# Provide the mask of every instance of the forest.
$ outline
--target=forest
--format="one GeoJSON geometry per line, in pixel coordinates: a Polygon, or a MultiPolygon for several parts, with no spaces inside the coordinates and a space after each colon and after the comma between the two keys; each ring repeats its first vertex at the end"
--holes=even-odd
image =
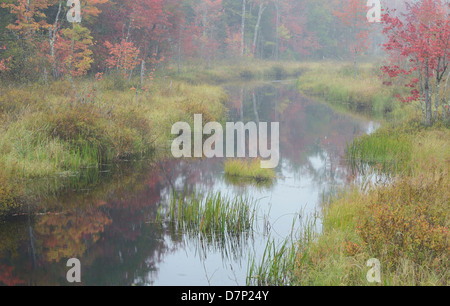
{"type": "MultiPolygon", "coordinates": [[[[82,285],[250,285],[262,286],[333,285],[435,286],[449,284],[450,124],[450,0],[6,0],[0,0],[0,285],[66,285],[67,260],[77,258],[83,266],[82,285]],[[268,121],[279,138],[276,169],[262,169],[263,160],[253,158],[212,158],[210,151],[188,159],[170,155],[170,145],[175,137],[172,128],[178,121],[196,127],[195,118],[202,118],[201,126],[208,123],[243,122],[256,131],[268,121]]],[[[246,146],[229,141],[245,152],[246,146]]]]}
{"type": "Polygon", "coordinates": [[[50,77],[56,79],[79,76],[117,70],[125,77],[136,75],[146,79],[152,70],[168,63],[179,67],[188,61],[197,60],[208,66],[220,61],[252,58],[266,60],[347,59],[355,53],[362,53],[366,56],[380,55],[381,27],[378,23],[363,22],[370,7],[362,1],[300,1],[239,1],[235,0],[197,1],[146,0],[132,1],[96,0],[80,2],[80,22],[69,22],[69,16],[76,14],[67,1],[7,1],[2,1],[0,12],[1,20],[0,29],[2,78],[17,81],[48,81],[50,77]]]}

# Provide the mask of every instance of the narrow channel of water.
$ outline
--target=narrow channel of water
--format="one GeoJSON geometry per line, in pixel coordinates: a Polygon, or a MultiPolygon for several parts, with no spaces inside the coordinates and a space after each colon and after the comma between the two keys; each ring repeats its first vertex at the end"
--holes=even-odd
{"type": "MultiPolygon", "coordinates": [[[[226,87],[229,93],[230,121],[280,122],[280,166],[276,169],[277,179],[270,185],[248,184],[225,178],[222,159],[141,161],[133,164],[110,165],[96,178],[86,178],[94,184],[74,184],[62,194],[42,196],[38,204],[40,214],[15,217],[0,224],[0,284],[13,285],[66,285],[67,262],[68,258],[79,258],[82,265],[82,281],[84,285],[245,285],[249,260],[253,256],[260,257],[269,238],[281,241],[291,234],[293,225],[297,226],[320,210],[321,200],[338,189],[352,183],[356,176],[344,158],[347,143],[361,135],[372,132],[376,127],[375,123],[358,117],[336,112],[327,105],[299,95],[293,83],[268,82],[254,85],[231,85],[226,87]],[[258,201],[257,224],[253,232],[234,241],[211,242],[177,233],[162,231],[154,222],[159,206],[168,202],[173,190],[188,192],[203,192],[218,191],[231,196],[246,195],[258,201]]],[[[41,182],[27,188],[46,188],[38,186],[55,182],[41,182]]]]}

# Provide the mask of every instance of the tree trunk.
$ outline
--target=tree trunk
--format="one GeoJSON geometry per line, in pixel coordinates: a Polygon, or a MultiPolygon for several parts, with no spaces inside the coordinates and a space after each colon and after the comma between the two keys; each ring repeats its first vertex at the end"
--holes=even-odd
{"type": "Polygon", "coordinates": [[[58,31],[58,26],[59,18],[62,8],[62,0],[59,0],[59,5],[58,10],[53,27],[49,29],[49,38],[50,54],[52,62],[52,72],[54,79],[58,78],[58,74],[55,57],[55,52],[54,45],[56,40],[56,36],[58,31]]]}
{"type": "Polygon", "coordinates": [[[241,87],[240,96],[241,107],[240,108],[240,116],[241,122],[244,122],[244,97],[245,99],[244,87],[241,87]]]}
{"type": "Polygon", "coordinates": [[[445,94],[447,91],[449,81],[450,77],[450,72],[448,72],[448,73],[445,85],[443,98],[442,99],[442,106],[443,116],[442,114],[443,121],[445,121],[447,116],[447,111],[446,106],[450,104],[450,90],[449,93],[449,97],[447,102],[446,104],[446,99],[445,94]]]}
{"type": "Polygon", "coordinates": [[[181,57],[182,39],[182,29],[180,24],[179,33],[178,41],[177,52],[177,70],[178,74],[181,74],[181,57]]]}
{"type": "Polygon", "coordinates": [[[434,117],[437,122],[439,118],[439,112],[440,94],[440,82],[436,82],[435,91],[435,110],[434,117]]]}
{"type": "Polygon", "coordinates": [[[423,76],[419,66],[418,68],[419,74],[420,93],[420,102],[423,118],[423,123],[426,124],[426,107],[424,101],[424,89],[423,76]]]}
{"type": "Polygon", "coordinates": [[[254,91],[252,95],[253,107],[254,113],[256,122],[259,127],[260,120],[258,111],[257,106],[257,101],[255,92],[254,91]]]}
{"type": "Polygon", "coordinates": [[[429,66],[429,62],[427,58],[426,62],[425,81],[425,96],[426,116],[426,125],[429,126],[432,124],[433,117],[432,110],[432,102],[430,98],[430,83],[429,66]]]}
{"type": "Polygon", "coordinates": [[[144,57],[141,61],[141,65],[140,78],[140,85],[142,89],[142,87],[144,82],[145,70],[146,62],[144,57]]]}
{"type": "Polygon", "coordinates": [[[245,30],[246,12],[246,0],[242,0],[242,10],[241,29],[241,56],[244,56],[245,48],[245,30]]]}
{"type": "Polygon", "coordinates": [[[259,6],[259,10],[258,15],[257,22],[255,27],[254,36],[252,48],[252,52],[255,57],[257,53],[257,42],[260,25],[263,13],[265,9],[265,7],[263,1],[259,6]]]}
{"type": "Polygon", "coordinates": [[[276,0],[274,4],[275,4],[276,12],[276,33],[275,52],[275,60],[278,61],[279,59],[279,31],[280,17],[280,13],[279,4],[278,0],[276,0]]]}
{"type": "Polygon", "coordinates": [[[434,120],[436,120],[437,121],[439,117],[438,112],[439,112],[440,92],[439,94],[440,88],[440,83],[442,79],[442,75],[440,73],[440,59],[439,59],[436,70],[436,75],[435,94],[435,105],[434,120]]]}

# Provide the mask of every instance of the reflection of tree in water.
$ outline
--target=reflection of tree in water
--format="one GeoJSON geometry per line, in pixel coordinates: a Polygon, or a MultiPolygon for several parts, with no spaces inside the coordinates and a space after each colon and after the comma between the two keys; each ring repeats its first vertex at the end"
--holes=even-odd
{"type": "Polygon", "coordinates": [[[85,192],[68,191],[67,195],[60,195],[50,198],[38,207],[42,214],[26,217],[23,222],[8,222],[0,225],[0,237],[2,241],[0,248],[0,281],[4,284],[18,284],[24,282],[41,285],[65,284],[66,260],[73,257],[79,258],[82,264],[83,284],[114,285],[148,284],[157,278],[157,268],[165,254],[175,251],[184,245],[183,239],[174,237],[171,242],[167,242],[168,236],[157,227],[154,222],[159,205],[166,203],[174,189],[178,191],[205,193],[214,184],[214,175],[222,170],[221,162],[217,160],[199,161],[188,161],[166,160],[158,162],[153,169],[143,168],[137,171],[116,172],[114,178],[85,192]]]}
{"type": "MultiPolygon", "coordinates": [[[[171,160],[167,159],[154,163],[147,161],[137,165],[126,164],[118,168],[113,164],[110,174],[89,180],[85,183],[71,185],[65,193],[49,197],[36,206],[40,214],[16,218],[0,224],[0,283],[10,285],[26,283],[44,285],[65,284],[66,262],[69,257],[79,257],[82,264],[82,279],[86,285],[117,285],[150,284],[158,278],[158,266],[166,255],[187,247],[196,249],[199,257],[204,259],[209,252],[221,252],[223,259],[235,260],[242,255],[251,243],[252,236],[245,236],[235,240],[215,239],[186,239],[182,236],[161,230],[154,222],[159,206],[167,204],[173,192],[181,193],[185,196],[195,192],[200,195],[205,194],[222,182],[228,187],[236,184],[223,178],[223,159],[171,160]]],[[[362,133],[362,124],[334,112],[326,106],[300,96],[293,87],[280,84],[266,84],[260,87],[246,87],[238,86],[230,90],[232,108],[229,115],[234,119],[265,122],[280,121],[281,166],[276,170],[281,177],[285,173],[306,177],[329,193],[332,185],[341,185],[352,180],[352,173],[348,169],[344,160],[345,144],[362,133]]],[[[240,193],[245,190],[245,184],[238,184],[240,193]]]]}
{"type": "Polygon", "coordinates": [[[329,193],[334,186],[349,183],[354,179],[354,174],[350,169],[345,160],[346,144],[364,133],[364,123],[342,114],[336,113],[328,106],[301,96],[293,85],[279,84],[267,84],[257,87],[249,85],[229,89],[232,109],[231,116],[237,120],[269,122],[280,121],[280,150],[281,155],[279,171],[285,172],[304,177],[308,175],[317,186],[324,186],[324,193],[329,193]]]}

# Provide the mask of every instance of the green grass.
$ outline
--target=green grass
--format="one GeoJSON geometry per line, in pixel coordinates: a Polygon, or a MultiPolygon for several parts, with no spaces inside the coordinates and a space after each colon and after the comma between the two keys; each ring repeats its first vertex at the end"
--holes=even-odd
{"type": "Polygon", "coordinates": [[[233,159],[225,161],[225,174],[230,177],[234,177],[253,180],[260,182],[269,181],[269,182],[276,178],[276,172],[272,169],[267,169],[261,168],[260,159],[243,160],[245,159],[233,159]]]}
{"type": "Polygon", "coordinates": [[[277,80],[297,77],[306,71],[305,64],[300,62],[281,61],[277,62],[245,59],[245,60],[231,63],[227,62],[223,63],[218,63],[210,67],[205,66],[204,63],[193,63],[185,65],[182,69],[179,74],[173,70],[170,74],[173,78],[195,84],[217,84],[257,80],[277,80]]]}
{"type": "Polygon", "coordinates": [[[413,139],[410,135],[396,132],[388,128],[383,128],[369,136],[363,136],[347,146],[347,157],[351,162],[353,166],[361,171],[363,171],[366,165],[379,168],[384,172],[397,172],[406,171],[408,165],[411,160],[411,152],[413,139]]]}
{"type": "MultiPolygon", "coordinates": [[[[2,88],[0,99],[0,175],[3,186],[12,185],[16,180],[55,176],[76,176],[84,169],[98,169],[101,164],[114,162],[124,159],[136,159],[153,153],[157,150],[170,148],[169,143],[173,137],[170,133],[173,124],[180,121],[192,122],[195,114],[202,114],[206,121],[221,121],[225,113],[226,94],[222,88],[210,85],[194,85],[184,82],[161,78],[148,85],[149,90],[140,92],[138,96],[133,88],[134,80],[130,82],[114,75],[105,76],[102,81],[86,78],[76,82],[77,94],[74,93],[70,82],[62,80],[45,85],[32,84],[27,86],[12,85],[2,88]]],[[[11,201],[8,195],[8,203],[5,197],[0,197],[0,206],[3,212],[7,211],[11,201]]],[[[15,194],[15,188],[7,187],[8,192],[15,199],[21,199],[22,193],[15,194]]]]}
{"type": "Polygon", "coordinates": [[[402,91],[398,86],[383,87],[370,64],[360,67],[359,76],[355,81],[350,66],[341,64],[310,63],[310,70],[300,76],[298,87],[303,93],[318,96],[334,107],[342,108],[353,113],[368,112],[369,117],[378,117],[385,125],[372,135],[362,137],[348,145],[347,158],[356,168],[388,174],[391,178],[388,184],[376,184],[366,180],[360,185],[349,187],[322,203],[321,232],[311,233],[311,226],[305,226],[306,234],[296,242],[288,241],[277,246],[270,240],[261,262],[250,261],[249,284],[264,285],[364,286],[377,285],[367,282],[367,261],[373,257],[381,261],[382,286],[429,286],[450,284],[448,256],[450,185],[449,173],[450,159],[450,129],[444,124],[438,123],[431,127],[425,127],[421,124],[420,109],[415,105],[397,105],[392,99],[393,95],[402,91]]]}
{"type": "Polygon", "coordinates": [[[357,139],[347,147],[347,157],[353,166],[361,170],[367,165],[377,169],[385,173],[409,175],[419,175],[430,170],[431,165],[440,168],[445,168],[450,155],[450,151],[448,140],[450,136],[449,129],[441,124],[428,128],[422,125],[419,119],[407,120],[401,124],[387,124],[371,135],[364,136],[357,139]]]}
{"type": "MultiPolygon", "coordinates": [[[[322,232],[303,236],[295,243],[281,245],[277,248],[271,243],[263,261],[259,265],[251,264],[251,280],[257,284],[269,284],[327,286],[360,286],[379,285],[367,282],[367,261],[372,258],[380,259],[382,270],[382,286],[425,286],[448,285],[450,281],[448,261],[449,247],[449,221],[450,185],[449,175],[450,165],[450,130],[442,125],[426,128],[413,121],[400,125],[383,127],[379,132],[356,141],[356,149],[364,160],[372,162],[377,171],[389,171],[393,177],[390,183],[379,185],[367,183],[344,190],[322,203],[323,210],[320,218],[322,226],[322,232]],[[396,165],[396,171],[392,171],[392,165],[396,165]],[[367,143],[361,146],[360,141],[367,143]],[[295,256],[291,253],[296,250],[295,256]],[[391,145],[386,146],[385,141],[391,145]]],[[[306,226],[306,232],[311,232],[310,227],[306,226]]]]}
{"type": "Polygon", "coordinates": [[[156,221],[158,223],[168,222],[172,231],[196,235],[201,234],[212,239],[219,237],[237,236],[244,232],[248,232],[252,231],[255,220],[256,206],[255,202],[249,199],[242,197],[231,198],[224,196],[220,193],[209,193],[204,197],[194,194],[186,198],[182,197],[181,195],[172,197],[167,208],[160,207],[156,221]]]}
{"type": "Polygon", "coordinates": [[[381,119],[392,112],[399,107],[399,103],[395,97],[396,94],[402,93],[406,90],[399,86],[390,86],[383,85],[383,79],[380,79],[381,72],[376,68],[376,64],[368,63],[360,64],[358,78],[354,78],[352,65],[340,62],[322,62],[320,63],[308,63],[305,67],[306,71],[297,80],[298,87],[301,93],[325,100],[331,105],[338,108],[342,108],[357,113],[364,113],[381,119]]]}

